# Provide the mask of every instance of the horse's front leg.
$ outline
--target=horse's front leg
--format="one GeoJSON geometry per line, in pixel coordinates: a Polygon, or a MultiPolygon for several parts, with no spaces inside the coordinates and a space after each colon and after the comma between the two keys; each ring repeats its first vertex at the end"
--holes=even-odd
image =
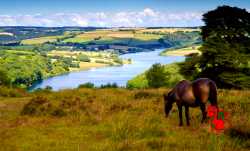
{"type": "Polygon", "coordinates": [[[182,112],[182,105],[178,105],[179,117],[180,122],[179,120],[179,126],[183,126],[182,112]]]}
{"type": "Polygon", "coordinates": [[[203,122],[205,121],[207,117],[206,106],[203,102],[200,106],[202,113],[202,118],[201,123],[205,123],[203,122]]]}
{"type": "Polygon", "coordinates": [[[187,106],[185,106],[185,112],[186,122],[188,126],[190,125],[189,118],[189,107],[187,106]]]}

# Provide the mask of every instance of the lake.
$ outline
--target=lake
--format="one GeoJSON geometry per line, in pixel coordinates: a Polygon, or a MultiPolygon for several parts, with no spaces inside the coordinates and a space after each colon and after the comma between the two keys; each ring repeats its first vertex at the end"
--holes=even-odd
{"type": "Polygon", "coordinates": [[[112,83],[116,83],[120,86],[126,86],[127,81],[148,69],[155,63],[167,64],[175,62],[183,61],[186,57],[178,56],[159,56],[159,53],[165,49],[157,49],[154,51],[133,53],[122,55],[119,57],[128,59],[128,58],[132,59],[132,64],[128,64],[121,66],[115,66],[99,68],[94,68],[87,70],[74,72],[49,78],[42,81],[33,85],[29,90],[34,90],[40,88],[44,88],[48,86],[52,87],[55,91],[62,89],[73,88],[77,88],[81,84],[88,82],[94,83],[96,87],[103,84],[112,83]]]}

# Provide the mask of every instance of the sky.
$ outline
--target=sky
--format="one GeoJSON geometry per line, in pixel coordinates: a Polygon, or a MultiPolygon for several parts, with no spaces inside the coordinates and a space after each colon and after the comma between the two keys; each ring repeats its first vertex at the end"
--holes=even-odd
{"type": "Polygon", "coordinates": [[[108,27],[142,27],[167,26],[171,27],[174,26],[178,27],[199,26],[203,25],[202,18],[202,14],[210,10],[214,9],[218,6],[225,5],[235,6],[249,10],[250,10],[250,0],[0,0],[0,26],[44,26],[48,27],[61,26],[80,26],[87,27],[85,26],[108,27]]]}

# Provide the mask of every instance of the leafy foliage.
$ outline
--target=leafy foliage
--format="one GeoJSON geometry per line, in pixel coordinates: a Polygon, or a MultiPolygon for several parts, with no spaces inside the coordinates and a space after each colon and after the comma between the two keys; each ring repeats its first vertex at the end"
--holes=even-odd
{"type": "Polygon", "coordinates": [[[81,54],[78,56],[79,61],[86,62],[90,62],[91,61],[89,57],[87,55],[81,54]]]}
{"type": "Polygon", "coordinates": [[[94,88],[95,87],[93,83],[88,82],[83,84],[82,84],[77,87],[79,88],[94,88]]]}
{"type": "Polygon", "coordinates": [[[19,86],[24,87],[30,86],[33,82],[38,81],[51,76],[67,72],[68,70],[68,66],[62,61],[56,61],[52,63],[50,59],[39,55],[40,54],[33,54],[29,55],[27,54],[23,55],[17,54],[6,53],[0,57],[0,68],[5,70],[6,74],[2,74],[1,77],[2,78],[4,83],[8,83],[19,86]]]}
{"type": "Polygon", "coordinates": [[[100,88],[118,88],[119,86],[115,83],[110,83],[102,85],[101,84],[100,88]]]}
{"type": "Polygon", "coordinates": [[[147,77],[149,87],[157,88],[165,86],[166,84],[167,77],[164,75],[167,74],[164,70],[164,66],[160,64],[154,64],[146,73],[146,79],[147,77]]]}
{"type": "MultiPolygon", "coordinates": [[[[174,63],[172,64],[164,65],[164,71],[160,74],[163,74],[165,77],[165,83],[164,81],[160,81],[164,83],[163,87],[172,87],[178,82],[184,79],[184,78],[180,71],[181,70],[180,63],[174,63]]],[[[127,82],[127,88],[131,89],[136,88],[150,88],[147,76],[147,72],[149,71],[146,71],[146,72],[139,75],[132,79],[127,82]]],[[[161,66],[163,66],[162,64],[161,66]]]]}
{"type": "Polygon", "coordinates": [[[202,29],[202,36],[204,41],[203,45],[200,49],[203,55],[199,56],[197,55],[188,58],[186,62],[183,66],[183,73],[186,75],[192,75],[191,78],[206,77],[213,79],[219,87],[230,88],[250,88],[249,80],[250,80],[250,38],[250,14],[246,10],[235,7],[221,6],[214,10],[207,13],[203,15],[203,19],[206,25],[202,29]]]}
{"type": "Polygon", "coordinates": [[[2,69],[0,71],[0,85],[9,85],[10,84],[10,80],[7,75],[7,71],[6,71],[2,69]]]}

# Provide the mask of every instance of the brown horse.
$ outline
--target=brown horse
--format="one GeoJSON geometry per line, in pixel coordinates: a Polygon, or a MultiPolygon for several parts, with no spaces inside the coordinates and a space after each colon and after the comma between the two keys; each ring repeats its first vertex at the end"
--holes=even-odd
{"type": "Polygon", "coordinates": [[[178,124],[181,126],[183,125],[182,114],[182,109],[183,105],[185,107],[185,111],[186,121],[187,125],[190,125],[189,120],[189,107],[200,107],[200,108],[202,112],[202,119],[201,123],[203,123],[206,119],[206,104],[209,100],[211,104],[212,105],[216,106],[218,110],[217,101],[217,88],[215,82],[209,79],[205,78],[201,78],[192,82],[185,80],[179,82],[168,94],[164,94],[165,111],[166,117],[167,117],[172,107],[172,106],[175,101],[178,107],[180,123],[178,124]]]}

